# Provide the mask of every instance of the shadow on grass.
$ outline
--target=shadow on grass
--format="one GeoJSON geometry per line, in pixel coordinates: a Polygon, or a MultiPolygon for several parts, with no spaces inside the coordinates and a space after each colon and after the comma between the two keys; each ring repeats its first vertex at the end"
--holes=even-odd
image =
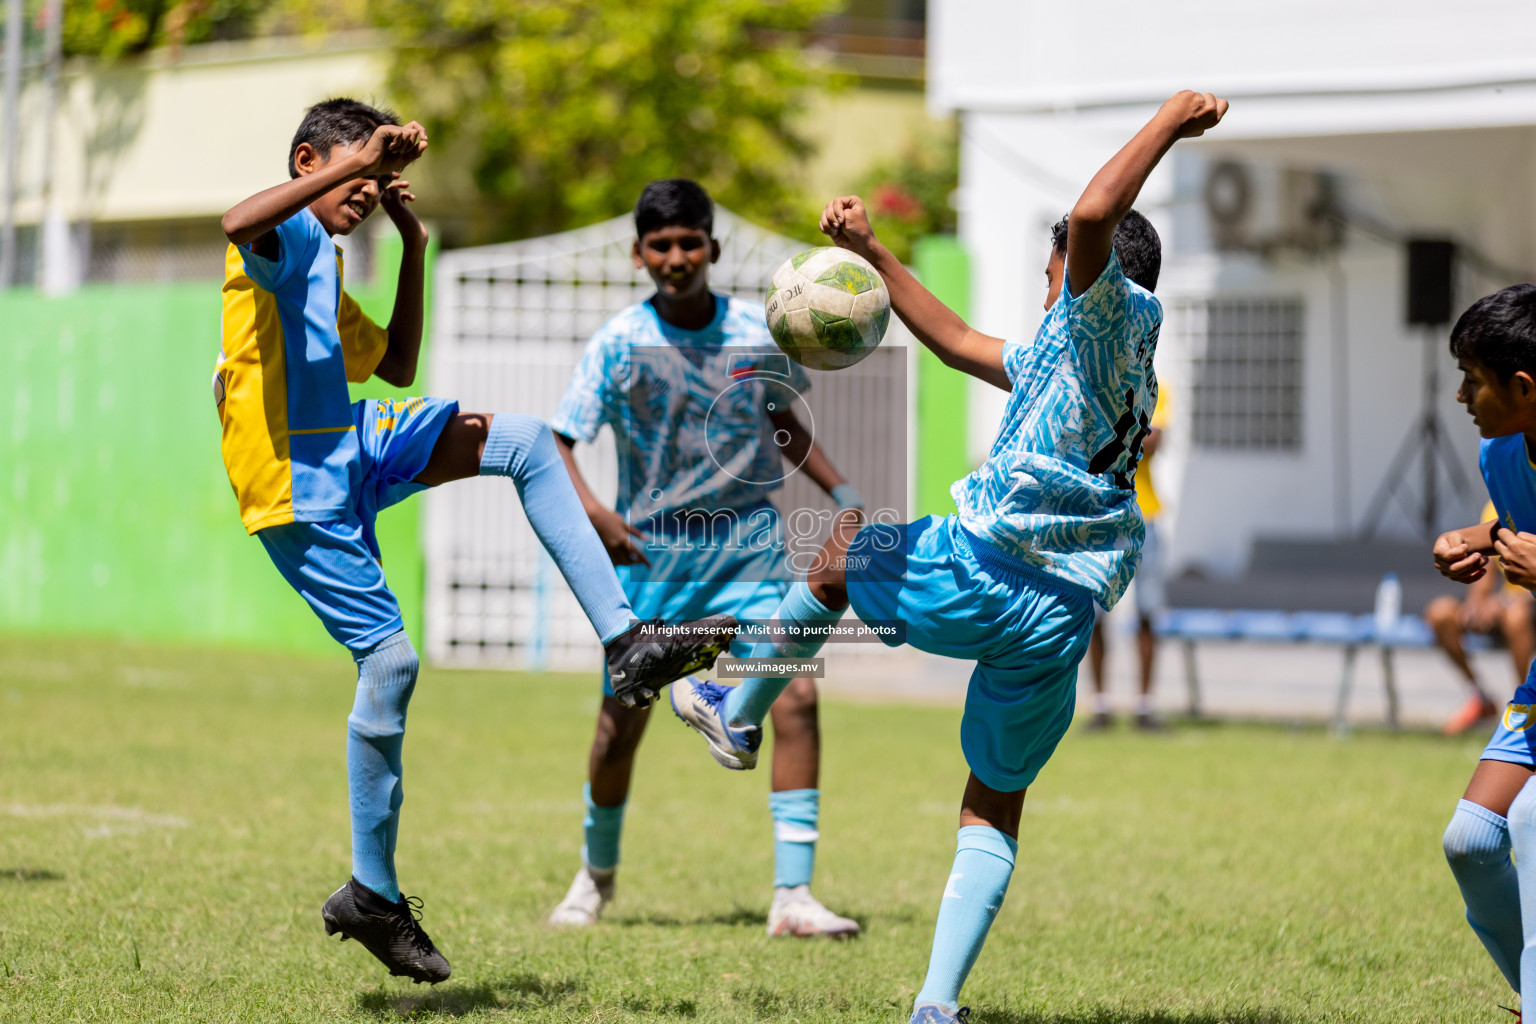
{"type": "Polygon", "coordinates": [[[456,1018],[487,1009],[512,1009],[560,1004],[578,996],[584,989],[584,984],[569,977],[553,979],[522,973],[499,981],[465,985],[451,982],[422,991],[417,985],[406,991],[375,990],[360,995],[356,1003],[361,1012],[380,1019],[413,1018],[434,1016],[456,1018]]]}
{"type": "Polygon", "coordinates": [[[21,867],[0,868],[0,882],[36,882],[59,881],[64,879],[65,875],[48,869],[21,867]]]}
{"type": "Polygon", "coordinates": [[[971,1019],[974,1024],[1300,1024],[1301,1018],[1278,1010],[1259,1008],[1246,1008],[1223,1012],[1191,1012],[1160,1010],[1123,1010],[1107,1008],[1087,1008],[1071,1012],[1034,1010],[994,1009],[975,1007],[971,1019]]]}
{"type": "Polygon", "coordinates": [[[762,909],[737,906],[731,910],[689,917],[653,913],[621,915],[605,918],[609,923],[622,927],[648,926],[667,927],[689,927],[701,925],[738,926],[751,926],[766,927],[767,915],[762,909]]]}

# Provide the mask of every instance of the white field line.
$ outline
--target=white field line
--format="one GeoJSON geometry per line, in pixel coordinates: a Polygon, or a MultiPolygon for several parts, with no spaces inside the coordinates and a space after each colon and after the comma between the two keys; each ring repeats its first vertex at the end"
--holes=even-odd
{"type": "Polygon", "coordinates": [[[83,826],[81,830],[87,838],[107,838],[114,835],[133,835],[149,829],[185,828],[191,824],[190,820],[179,816],[152,813],[136,808],[109,806],[91,806],[64,804],[34,805],[13,803],[0,806],[0,812],[13,817],[36,818],[74,817],[92,819],[97,823],[83,826]]]}

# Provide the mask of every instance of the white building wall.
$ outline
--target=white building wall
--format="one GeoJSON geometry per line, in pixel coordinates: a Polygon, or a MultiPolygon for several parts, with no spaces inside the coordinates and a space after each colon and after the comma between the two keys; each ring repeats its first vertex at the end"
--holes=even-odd
{"type": "MultiPolygon", "coordinates": [[[[938,110],[959,110],[962,121],[961,234],[973,257],[973,316],[978,329],[1006,337],[1030,337],[1040,324],[1049,225],[1070,207],[1095,170],[1179,87],[1211,88],[1234,103],[1226,121],[1207,138],[1181,142],[1149,180],[1138,204],[1163,235],[1165,261],[1158,293],[1171,309],[1158,360],[1159,375],[1174,391],[1174,421],[1155,471],[1167,506],[1172,566],[1229,575],[1242,571],[1256,538],[1343,539],[1362,533],[1369,507],[1420,409],[1426,335],[1404,324],[1405,237],[1449,237],[1464,245],[1455,308],[1513,280],[1530,280],[1536,257],[1536,67],[1525,41],[1536,36],[1536,5],[1473,1],[1453,13],[1421,0],[1288,5],[1282,18],[1264,9],[1186,0],[1151,6],[1113,0],[1085,20],[1075,8],[1023,0],[938,0],[930,10],[930,103],[938,110]],[[1191,364],[1175,329],[1179,298],[1297,296],[1304,302],[1301,445],[1294,451],[1235,451],[1192,447],[1189,431],[1191,364]],[[1328,172],[1341,184],[1342,206],[1357,223],[1333,254],[1216,252],[1211,240],[1203,193],[1207,163],[1232,158],[1256,169],[1285,167],[1328,172]]],[[[1443,525],[1471,518],[1485,501],[1476,473],[1476,433],[1453,397],[1457,378],[1441,329],[1432,342],[1441,377],[1439,412],[1471,485],[1465,494],[1442,499],[1443,525]]],[[[973,458],[985,455],[1002,408],[1003,394],[978,383],[973,389],[970,445],[973,458]]],[[[1408,536],[1417,531],[1395,501],[1372,524],[1379,536],[1408,536]]]]}

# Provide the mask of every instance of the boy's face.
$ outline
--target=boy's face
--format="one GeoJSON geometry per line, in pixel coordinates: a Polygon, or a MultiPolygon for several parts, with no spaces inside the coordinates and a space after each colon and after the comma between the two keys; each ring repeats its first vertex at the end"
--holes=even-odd
{"type": "Polygon", "coordinates": [[[1523,371],[1515,373],[1508,381],[1500,381],[1496,374],[1480,363],[1464,360],[1457,364],[1464,376],[1455,396],[1469,411],[1483,438],[1507,436],[1519,433],[1536,434],[1536,378],[1523,371]]]}
{"type": "MultiPolygon", "coordinates": [[[[340,184],[313,201],[309,207],[326,231],[332,235],[348,235],[378,207],[381,196],[379,180],[372,177],[361,177],[340,184]]],[[[315,150],[306,143],[301,143],[294,152],[294,165],[300,175],[315,173],[335,159],[341,159],[361,151],[367,145],[364,140],[344,146],[333,146],[326,158],[321,158],[315,150]]]]}
{"type": "Polygon", "coordinates": [[[1061,292],[1065,275],[1065,255],[1057,251],[1053,247],[1045,269],[1047,281],[1047,292],[1044,304],[1044,309],[1049,310],[1054,306],[1061,292]]]}
{"type": "Polygon", "coordinates": [[[670,225],[647,232],[636,241],[633,252],[635,266],[646,270],[659,292],[672,299],[690,298],[708,291],[708,267],[719,259],[720,251],[719,244],[704,229],[670,225]]]}

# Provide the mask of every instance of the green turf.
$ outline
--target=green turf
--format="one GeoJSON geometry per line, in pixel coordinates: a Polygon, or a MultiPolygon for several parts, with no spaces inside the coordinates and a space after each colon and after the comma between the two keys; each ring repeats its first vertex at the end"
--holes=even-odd
{"type": "MultiPolygon", "coordinates": [[[[769,940],[762,934],[771,868],[766,771],[743,776],[717,769],[682,725],[659,715],[638,770],[618,899],[602,926],[585,933],[555,933],[539,923],[567,885],[579,850],[580,787],[595,701],[591,678],[426,671],[412,707],[400,872],[408,892],[426,898],[426,924],[454,964],[453,980],[433,990],[388,978],[362,949],[324,937],[317,909],[348,869],[343,752],[352,667],[344,655],[319,660],[14,639],[0,642],[0,1020],[27,1021],[294,1021],[455,1018],[530,1021],[901,1021],[923,976],[934,915],[952,854],[957,799],[964,779],[954,710],[832,703],[824,709],[825,765],[819,895],[866,926],[866,938],[846,944],[769,940]]],[[[979,1022],[1026,1022],[1501,1021],[1512,997],[1466,927],[1438,836],[1479,750],[1475,742],[1359,733],[1343,743],[1317,731],[1208,725],[1161,737],[1071,735],[1030,795],[1010,897],[964,993],[979,1022]]]]}

